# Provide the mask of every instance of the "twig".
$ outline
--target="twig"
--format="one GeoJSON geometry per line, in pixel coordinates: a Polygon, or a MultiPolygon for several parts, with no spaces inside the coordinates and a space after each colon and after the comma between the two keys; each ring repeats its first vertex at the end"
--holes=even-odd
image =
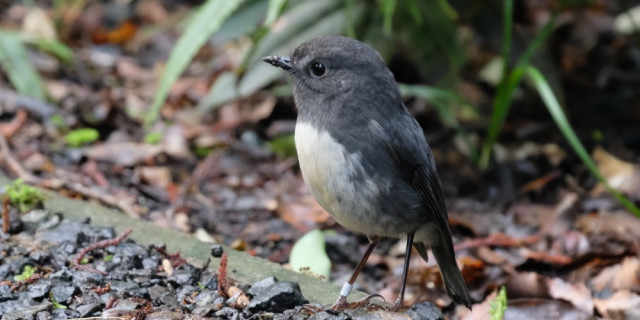
{"type": "Polygon", "coordinates": [[[4,136],[9,137],[13,136],[22,126],[26,122],[28,114],[25,110],[19,109],[17,112],[15,117],[9,123],[5,123],[0,126],[0,130],[4,136]]]}
{"type": "Polygon", "coordinates": [[[7,141],[3,133],[0,131],[0,155],[11,171],[16,174],[19,178],[28,183],[40,185],[41,179],[38,178],[25,170],[17,160],[13,156],[10,149],[7,141]]]}
{"type": "Polygon", "coordinates": [[[87,266],[81,265],[81,261],[84,256],[89,252],[95,250],[105,248],[111,246],[116,245],[123,241],[133,230],[132,228],[128,228],[126,231],[119,236],[113,239],[109,239],[100,241],[89,245],[81,249],[77,256],[74,260],[74,267],[77,269],[100,274],[105,275],[108,274],[98,270],[87,266]]]}
{"type": "Polygon", "coordinates": [[[220,266],[218,270],[218,294],[222,296],[227,296],[228,285],[227,272],[228,255],[225,251],[221,258],[220,262],[220,266]]]}
{"type": "Polygon", "coordinates": [[[155,245],[151,245],[150,248],[155,250],[163,256],[163,258],[168,259],[171,263],[172,268],[176,268],[183,265],[187,263],[188,262],[181,257],[179,252],[175,254],[170,254],[167,252],[165,247],[160,247],[155,245]]]}

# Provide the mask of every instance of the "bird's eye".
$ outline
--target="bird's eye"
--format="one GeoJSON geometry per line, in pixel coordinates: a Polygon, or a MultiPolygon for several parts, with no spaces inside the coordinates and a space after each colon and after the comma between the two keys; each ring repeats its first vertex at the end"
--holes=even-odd
{"type": "Polygon", "coordinates": [[[324,64],[317,62],[313,62],[310,67],[310,71],[313,76],[317,78],[320,78],[326,75],[327,71],[326,66],[325,68],[324,64]]]}

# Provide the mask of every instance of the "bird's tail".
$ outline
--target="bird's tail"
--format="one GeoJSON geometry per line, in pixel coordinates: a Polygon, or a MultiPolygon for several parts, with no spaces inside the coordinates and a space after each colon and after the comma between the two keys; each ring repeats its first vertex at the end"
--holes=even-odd
{"type": "MultiPolygon", "coordinates": [[[[448,237],[441,236],[435,241],[437,244],[430,246],[440,268],[446,291],[450,298],[457,304],[462,304],[471,310],[471,300],[469,294],[468,289],[460,270],[458,268],[455,257],[452,240],[448,237]]],[[[427,251],[428,246],[423,242],[415,242],[414,245],[426,262],[428,259],[427,251]]]]}

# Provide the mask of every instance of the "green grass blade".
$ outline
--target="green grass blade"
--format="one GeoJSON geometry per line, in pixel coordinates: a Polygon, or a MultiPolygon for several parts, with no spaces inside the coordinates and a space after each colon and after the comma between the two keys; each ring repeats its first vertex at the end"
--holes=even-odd
{"type": "Polygon", "coordinates": [[[510,58],[511,48],[511,43],[513,23],[513,0],[503,0],[503,29],[502,50],[501,54],[504,62],[503,67],[503,79],[508,72],[508,66],[510,58]]]}
{"type": "Polygon", "coordinates": [[[41,38],[27,38],[23,40],[27,43],[35,46],[39,49],[47,52],[55,56],[63,62],[66,63],[70,63],[73,58],[73,51],[67,46],[63,43],[59,41],[55,40],[48,40],[41,38]]]}
{"type": "Polygon", "coordinates": [[[380,9],[383,15],[383,29],[385,33],[390,35],[392,31],[393,20],[393,16],[396,8],[396,0],[381,0],[380,3],[380,9]]]}
{"type": "Polygon", "coordinates": [[[484,170],[488,167],[491,151],[510,108],[510,104],[514,91],[518,86],[523,76],[524,68],[529,64],[532,57],[550,35],[554,29],[555,25],[555,14],[546,24],[536,36],[519,58],[512,72],[507,73],[508,63],[510,58],[511,34],[512,23],[507,21],[507,19],[512,19],[512,12],[510,15],[508,10],[512,10],[512,0],[505,0],[505,30],[503,34],[503,40],[502,57],[504,64],[503,77],[499,85],[493,107],[493,112],[490,124],[485,141],[483,145],[480,157],[480,168],[484,170]],[[508,43],[509,48],[505,47],[508,43]]]}
{"type": "Polygon", "coordinates": [[[184,33],[178,41],[169,58],[151,107],[145,118],[145,126],[149,126],[158,118],[160,110],[169,92],[171,86],[182,73],[188,65],[196,53],[213,33],[218,30],[227,17],[244,1],[242,0],[209,0],[202,6],[198,10],[190,21],[184,33]]]}
{"type": "Polygon", "coordinates": [[[640,209],[618,191],[612,188],[601,173],[573,130],[551,88],[542,74],[535,68],[530,66],[526,68],[526,74],[533,83],[544,102],[552,117],[562,133],[578,156],[593,175],[597,178],[599,182],[606,186],[607,190],[614,195],[614,197],[630,211],[640,218],[640,209]]]}
{"type": "Polygon", "coordinates": [[[277,19],[286,3],[286,0],[270,0],[266,18],[264,24],[267,28],[273,25],[277,19]]]}
{"type": "Polygon", "coordinates": [[[511,50],[511,44],[513,20],[513,0],[503,0],[503,24],[502,55],[503,65],[502,78],[499,84],[495,99],[494,100],[493,111],[490,124],[485,141],[482,148],[479,163],[480,168],[484,170],[488,167],[491,150],[497,138],[498,134],[509,108],[512,93],[507,90],[507,79],[511,50]]]}
{"type": "Polygon", "coordinates": [[[0,30],[0,67],[4,70],[16,91],[22,95],[41,100],[45,100],[45,93],[41,78],[39,74],[28,59],[27,49],[25,47],[18,34],[13,33],[0,30]]]}

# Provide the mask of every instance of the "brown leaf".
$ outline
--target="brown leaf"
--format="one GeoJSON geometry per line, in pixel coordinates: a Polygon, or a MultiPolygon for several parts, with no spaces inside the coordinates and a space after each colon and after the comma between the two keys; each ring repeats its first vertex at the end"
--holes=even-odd
{"type": "Polygon", "coordinates": [[[84,154],[89,158],[99,161],[107,162],[113,164],[123,166],[133,166],[158,155],[164,149],[160,146],[139,143],[127,142],[122,143],[109,143],[90,147],[84,150],[84,154]]]}
{"type": "Polygon", "coordinates": [[[614,235],[617,239],[631,241],[640,238],[640,219],[627,212],[622,212],[590,214],[580,215],[575,223],[575,227],[582,232],[591,235],[604,235],[602,234],[614,235]]]}
{"type": "Polygon", "coordinates": [[[607,319],[637,319],[637,315],[640,314],[640,297],[639,295],[628,290],[622,290],[615,293],[607,299],[594,299],[595,308],[607,319]]]}
{"type": "Polygon", "coordinates": [[[298,231],[305,232],[317,227],[318,224],[325,223],[330,217],[328,213],[323,209],[320,206],[311,196],[309,196],[299,199],[295,202],[291,202],[283,203],[278,207],[277,212],[282,220],[294,226],[298,231]]]}
{"type": "Polygon", "coordinates": [[[640,291],[640,280],[638,277],[640,270],[640,260],[636,257],[627,257],[621,263],[603,269],[597,276],[592,279],[591,284],[595,290],[599,291],[608,289],[609,290],[615,290],[626,289],[634,291],[640,291]]]}
{"type": "Polygon", "coordinates": [[[518,300],[509,301],[507,305],[507,309],[504,315],[504,319],[515,320],[545,319],[564,320],[576,320],[597,319],[592,316],[592,312],[587,313],[574,307],[570,304],[559,300],[537,299],[516,299],[518,300]]]}
{"type": "Polygon", "coordinates": [[[577,308],[586,312],[590,313],[593,311],[594,305],[591,292],[584,283],[578,283],[574,284],[566,282],[558,278],[547,279],[547,285],[549,289],[549,293],[552,298],[564,300],[572,303],[577,308]]]}
{"type": "MultiPolygon", "coordinates": [[[[627,162],[621,160],[610,154],[600,147],[594,149],[592,156],[602,174],[608,182],[611,187],[634,199],[640,199],[640,166],[627,162]]],[[[597,194],[605,188],[600,186],[593,191],[597,194]]]]}
{"type": "Polygon", "coordinates": [[[161,188],[167,187],[172,181],[171,172],[167,167],[137,167],[135,171],[138,171],[143,181],[144,181],[150,185],[161,188]]]}

